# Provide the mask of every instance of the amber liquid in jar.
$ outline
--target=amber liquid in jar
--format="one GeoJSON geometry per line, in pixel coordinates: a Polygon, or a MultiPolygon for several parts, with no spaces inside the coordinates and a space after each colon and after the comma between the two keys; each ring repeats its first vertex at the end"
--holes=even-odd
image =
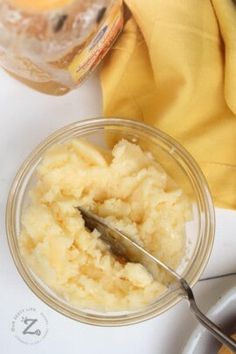
{"type": "Polygon", "coordinates": [[[22,82],[33,88],[42,92],[54,95],[61,95],[78,86],[99,63],[115,41],[123,26],[122,0],[39,0],[35,1],[29,0],[0,0],[0,65],[12,75],[22,82]]]}

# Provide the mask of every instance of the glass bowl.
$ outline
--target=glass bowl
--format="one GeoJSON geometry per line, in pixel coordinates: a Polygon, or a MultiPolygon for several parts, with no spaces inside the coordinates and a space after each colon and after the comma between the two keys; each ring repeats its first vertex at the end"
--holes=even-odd
{"type": "Polygon", "coordinates": [[[136,323],[156,316],[167,310],[181,300],[181,293],[177,290],[168,290],[154,302],[138,310],[117,312],[100,312],[92,310],[79,310],[61,298],[45,285],[28,267],[20,253],[18,242],[18,237],[21,227],[21,216],[27,201],[27,192],[35,180],[35,172],[46,150],[55,144],[63,143],[75,137],[82,137],[92,142],[111,149],[115,142],[123,137],[132,142],[138,143],[142,148],[151,152],[156,159],[188,195],[191,200],[193,213],[192,220],[186,223],[186,233],[187,237],[186,248],[186,254],[177,270],[185,277],[191,286],[197,282],[206,265],[213,246],[215,219],[214,221],[214,209],[211,196],[205,179],[198,165],[187,151],[171,137],[158,130],[138,121],[118,118],[95,118],[74,123],[57,131],[44,140],[29,156],[20,168],[13,182],[8,198],[6,214],[6,224],[9,246],[16,266],[23,279],[33,292],[43,301],[52,308],[62,314],[78,321],[90,324],[104,326],[118,326],[136,323]]]}

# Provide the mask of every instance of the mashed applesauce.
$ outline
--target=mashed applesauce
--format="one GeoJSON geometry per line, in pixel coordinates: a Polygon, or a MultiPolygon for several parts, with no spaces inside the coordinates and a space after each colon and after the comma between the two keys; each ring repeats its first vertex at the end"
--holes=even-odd
{"type": "Polygon", "coordinates": [[[190,214],[190,204],[183,192],[157,163],[149,152],[145,152],[137,145],[124,140],[118,141],[111,153],[78,139],[60,145],[56,145],[47,152],[37,170],[37,182],[30,192],[30,200],[22,218],[22,229],[19,240],[22,253],[31,269],[50,287],[72,304],[80,308],[89,308],[101,310],[125,310],[138,308],[153,301],[159,294],[165,290],[165,286],[155,280],[141,264],[127,263],[122,262],[111,254],[107,246],[100,238],[97,230],[91,232],[85,228],[83,219],[75,206],[83,206],[100,216],[175,269],[184,255],[185,247],[185,223],[190,214]]]}

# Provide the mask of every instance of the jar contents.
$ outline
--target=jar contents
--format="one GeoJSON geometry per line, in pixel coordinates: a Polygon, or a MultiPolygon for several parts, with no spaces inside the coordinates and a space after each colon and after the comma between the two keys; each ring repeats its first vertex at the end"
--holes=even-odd
{"type": "Polygon", "coordinates": [[[160,274],[160,282],[154,280],[150,273],[140,264],[120,261],[110,251],[108,247],[100,238],[100,234],[96,229],[92,232],[85,228],[84,221],[76,207],[81,206],[100,216],[109,224],[121,231],[170,266],[176,269],[185,254],[186,243],[185,224],[191,217],[191,207],[188,199],[183,192],[155,160],[150,152],[143,151],[140,146],[123,139],[116,144],[111,152],[80,139],[75,140],[54,146],[48,150],[37,169],[36,182],[29,194],[29,201],[22,217],[22,227],[19,239],[20,248],[24,259],[32,270],[54,291],[76,307],[112,311],[137,309],[154,301],[165,289],[165,276],[160,274]]]}
{"type": "Polygon", "coordinates": [[[121,30],[123,25],[122,0],[39,0],[35,1],[25,0],[0,0],[0,65],[19,80],[40,91],[51,94],[60,95],[78,86],[99,63],[110,48],[121,30]]]}

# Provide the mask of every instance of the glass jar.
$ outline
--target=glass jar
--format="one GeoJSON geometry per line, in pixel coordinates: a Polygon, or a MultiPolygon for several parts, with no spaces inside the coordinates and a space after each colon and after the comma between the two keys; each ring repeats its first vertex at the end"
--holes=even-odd
{"type": "Polygon", "coordinates": [[[182,296],[177,288],[169,289],[152,303],[138,310],[122,312],[102,312],[85,309],[78,309],[64,300],[47,287],[29,268],[21,254],[18,242],[18,237],[21,230],[21,216],[28,202],[27,198],[28,192],[35,183],[35,172],[46,151],[55,144],[60,144],[75,138],[84,138],[110,150],[117,139],[124,138],[139,145],[150,152],[169,174],[188,195],[191,201],[193,213],[192,220],[186,223],[186,254],[177,270],[180,274],[184,276],[191,286],[197,282],[207,263],[213,245],[215,221],[214,216],[214,209],[210,193],[205,179],[199,167],[189,153],[171,137],[158,130],[138,121],[115,118],[105,119],[97,118],[78,122],[62,128],[51,135],[36,148],[25,161],[19,170],[12,185],[9,195],[6,213],[6,227],[10,249],[17,268],[25,282],[38,297],[54,309],[67,316],[81,322],[103,326],[117,326],[139,322],[158,315],[167,310],[181,300],[182,296]]]}
{"type": "Polygon", "coordinates": [[[0,0],[0,65],[19,80],[38,90],[50,94],[59,95],[63,94],[79,85],[86,77],[99,63],[110,48],[121,30],[123,25],[122,0],[39,0],[35,1],[27,0],[0,0]]]}

